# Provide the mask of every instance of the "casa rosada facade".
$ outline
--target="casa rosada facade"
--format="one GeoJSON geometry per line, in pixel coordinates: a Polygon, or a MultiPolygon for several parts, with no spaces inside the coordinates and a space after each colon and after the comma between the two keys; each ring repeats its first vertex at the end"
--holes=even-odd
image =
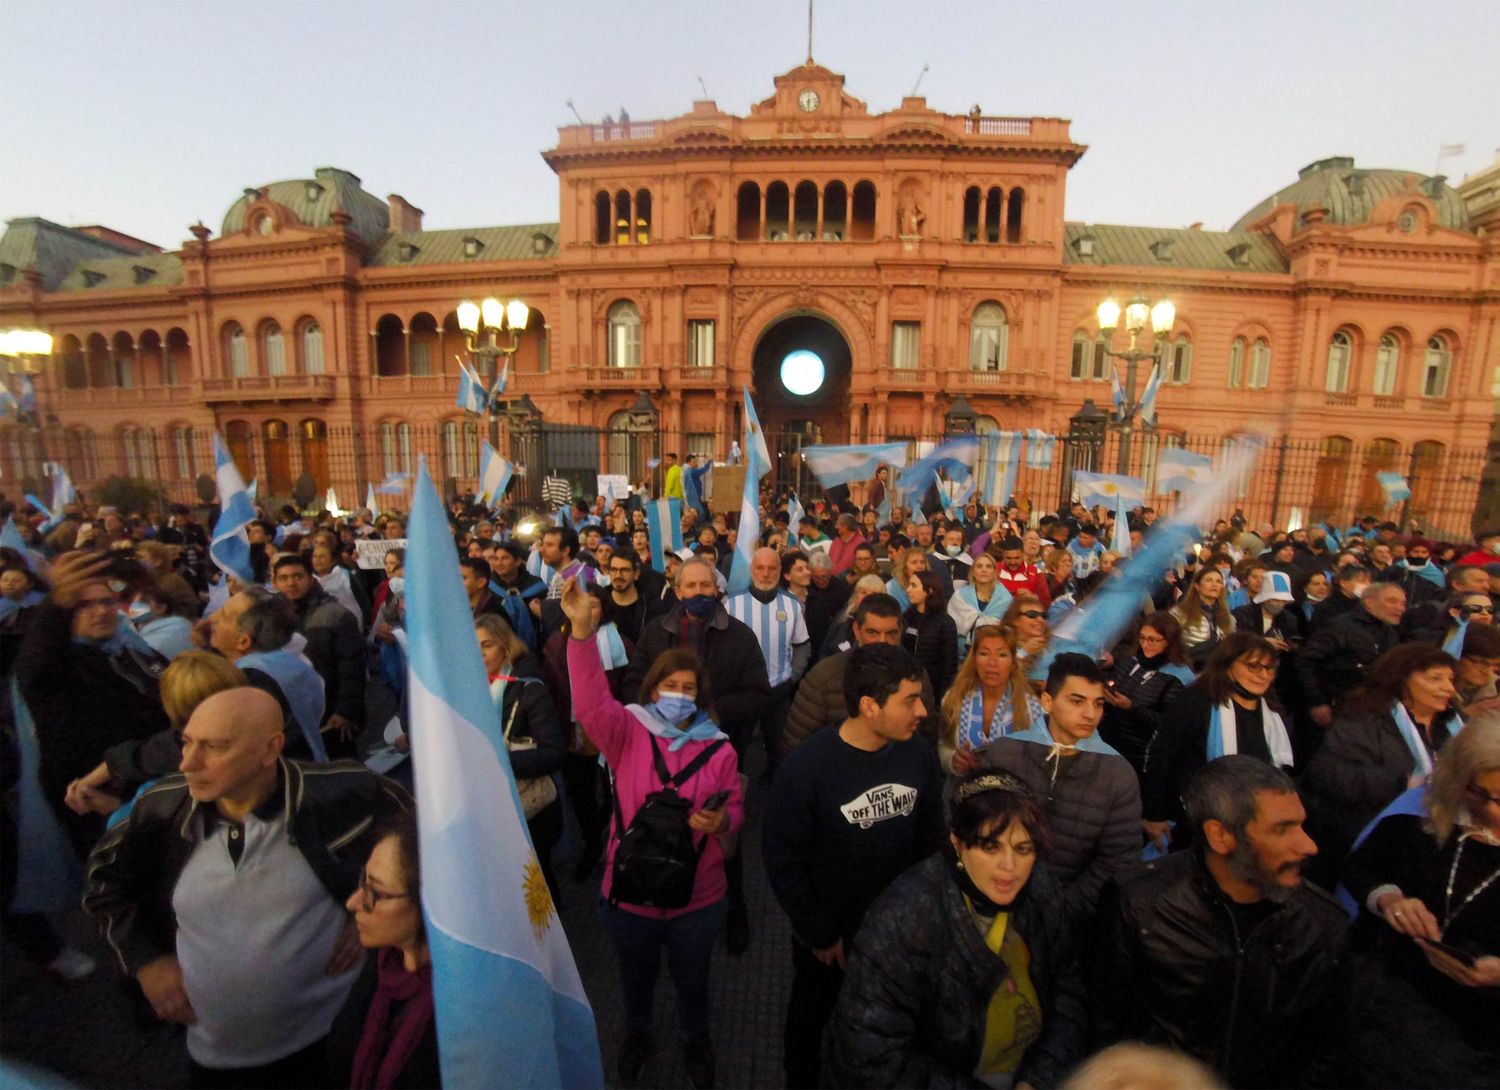
{"type": "MultiPolygon", "coordinates": [[[[844,90],[844,78],[810,61],[776,78],[774,93],[740,118],[702,100],[676,119],[568,125],[543,157],[559,178],[557,223],[424,231],[421,210],[397,195],[380,201],[343,169],[244,190],[215,233],[199,224],[178,251],[166,252],[106,228],[66,228],[38,219],[12,219],[0,244],[0,327],[38,325],[56,338],[38,386],[55,456],[83,483],[110,470],[181,484],[205,471],[206,434],[216,428],[275,492],[302,471],[349,489],[408,465],[412,434],[440,435],[450,475],[473,477],[480,424],[453,404],[464,340],[455,313],[462,298],[519,297],[532,307],[506,397],[528,396],[547,423],[622,429],[642,391],[650,395],[665,448],[723,454],[740,425],[739,389],[751,386],[765,430],[832,444],[936,437],[960,397],[984,427],[1066,429],[1085,398],[1109,405],[1111,362],[1102,350],[1094,312],[1101,298],[1171,298],[1178,316],[1165,350],[1156,442],[1183,433],[1231,438],[1249,430],[1291,435],[1332,457],[1385,441],[1432,454],[1487,446],[1494,414],[1490,374],[1500,358],[1500,207],[1476,215],[1445,179],[1327,159],[1309,166],[1226,231],[1078,224],[1065,218],[1066,178],[1085,152],[1063,119],[937,113],[920,97],[878,114],[844,90]],[[783,381],[782,360],[794,348],[811,348],[823,362],[822,384],[783,381]],[[355,465],[329,469],[327,437],[343,432],[364,438],[355,465]]],[[[6,476],[25,475],[30,448],[13,425],[0,442],[6,476]]]]}

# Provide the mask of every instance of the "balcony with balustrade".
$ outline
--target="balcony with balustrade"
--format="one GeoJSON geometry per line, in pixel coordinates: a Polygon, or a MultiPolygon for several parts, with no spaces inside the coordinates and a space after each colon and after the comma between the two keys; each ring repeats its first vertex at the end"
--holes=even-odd
{"type": "Polygon", "coordinates": [[[248,402],[332,401],[336,396],[337,386],[335,376],[295,374],[205,378],[201,381],[203,400],[209,403],[248,402]]]}

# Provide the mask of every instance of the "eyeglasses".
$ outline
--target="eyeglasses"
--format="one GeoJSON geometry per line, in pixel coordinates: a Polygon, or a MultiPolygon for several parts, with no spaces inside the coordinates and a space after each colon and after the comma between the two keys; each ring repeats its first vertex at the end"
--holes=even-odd
{"type": "Polygon", "coordinates": [[[408,892],[395,893],[379,891],[374,888],[368,875],[364,875],[358,890],[361,895],[360,906],[363,911],[371,912],[379,902],[388,900],[409,899],[413,896],[408,892]]]}
{"type": "Polygon", "coordinates": [[[1148,635],[1143,634],[1138,637],[1138,642],[1142,644],[1163,644],[1168,641],[1162,636],[1148,635]]]}
{"type": "Polygon", "coordinates": [[[1023,610],[1017,615],[1029,619],[1037,619],[1045,617],[1045,612],[1037,610],[1023,610]]]}
{"type": "Polygon", "coordinates": [[[612,576],[620,575],[621,576],[627,576],[633,574],[635,569],[629,566],[611,566],[608,570],[608,574],[612,576]]]}
{"type": "Polygon", "coordinates": [[[1274,675],[1277,671],[1278,667],[1277,663],[1256,662],[1249,662],[1241,660],[1236,664],[1254,673],[1266,675],[1274,675]]]}
{"type": "Polygon", "coordinates": [[[1500,796],[1492,795],[1476,784],[1470,784],[1464,788],[1464,793],[1478,807],[1489,805],[1500,807],[1500,796]]]}

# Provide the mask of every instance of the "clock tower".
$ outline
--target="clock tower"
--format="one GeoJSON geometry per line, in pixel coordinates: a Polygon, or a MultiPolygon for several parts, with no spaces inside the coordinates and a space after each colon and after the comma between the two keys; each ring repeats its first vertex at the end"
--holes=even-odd
{"type": "Polygon", "coordinates": [[[774,78],[775,94],[752,107],[750,117],[757,119],[774,119],[799,123],[801,127],[812,121],[818,128],[832,128],[841,120],[869,116],[866,103],[845,93],[843,76],[813,62],[809,61],[774,78]]]}

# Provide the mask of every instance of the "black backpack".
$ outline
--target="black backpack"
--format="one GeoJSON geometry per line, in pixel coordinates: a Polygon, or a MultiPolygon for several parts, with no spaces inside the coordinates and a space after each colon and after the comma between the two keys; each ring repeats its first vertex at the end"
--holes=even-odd
{"type": "Polygon", "coordinates": [[[612,792],[614,814],[619,837],[613,861],[610,904],[624,903],[663,909],[684,908],[691,900],[698,864],[708,840],[706,836],[696,846],[689,822],[693,804],[675,790],[697,773],[726,741],[721,738],[706,747],[674,775],[669,774],[656,738],[651,736],[653,764],[663,789],[648,794],[626,828],[616,790],[612,792]]]}

